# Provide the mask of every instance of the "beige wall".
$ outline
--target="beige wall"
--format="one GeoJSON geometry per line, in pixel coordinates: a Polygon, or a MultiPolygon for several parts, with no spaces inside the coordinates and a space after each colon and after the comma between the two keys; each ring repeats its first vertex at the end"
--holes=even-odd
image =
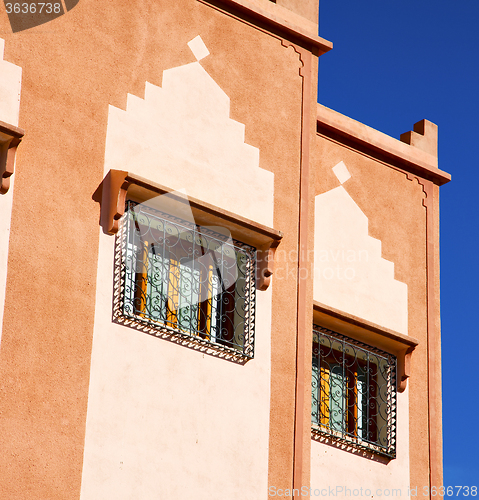
{"type": "MultiPolygon", "coordinates": [[[[315,209],[315,260],[314,299],[335,309],[401,333],[407,333],[407,285],[394,279],[394,264],[382,257],[380,240],[369,236],[369,218],[348,192],[347,187],[351,180],[351,174],[343,161],[331,166],[336,178],[336,187],[316,196],[315,209]]],[[[398,438],[397,457],[391,461],[366,458],[367,454],[348,452],[341,448],[326,445],[314,440],[311,445],[311,489],[332,488],[341,499],[349,496],[343,488],[371,490],[371,498],[377,496],[376,491],[398,489],[405,495],[409,486],[409,428],[408,391],[398,395],[397,408],[397,434],[398,438]]],[[[358,167],[362,166],[360,160],[355,163],[358,167]]]]}
{"type": "MultiPolygon", "coordinates": [[[[315,197],[315,255],[314,300],[331,307],[403,334],[408,333],[407,314],[407,285],[395,279],[394,270],[394,263],[383,258],[381,241],[369,235],[369,219],[347,191],[347,179],[342,182],[338,181],[338,186],[315,197]]],[[[344,172],[349,175],[346,165],[341,161],[344,172]]]]}
{"type": "MultiPolygon", "coordinates": [[[[407,391],[398,395],[397,458],[387,464],[338,450],[317,442],[312,441],[311,486],[323,484],[325,479],[332,485],[353,485],[357,488],[400,488],[405,496],[409,485],[428,484],[429,446],[424,430],[428,428],[427,413],[427,357],[424,348],[427,343],[426,264],[426,210],[423,204],[424,190],[416,181],[410,181],[400,167],[374,158],[374,152],[354,149],[349,142],[342,145],[338,137],[319,134],[316,143],[319,160],[315,170],[316,198],[324,201],[316,205],[317,228],[327,229],[322,220],[338,210],[348,212],[349,216],[337,215],[336,220],[349,227],[344,228],[350,235],[349,239],[340,237],[341,228],[336,227],[333,248],[347,250],[352,247],[357,253],[363,246],[355,244],[367,233],[365,244],[371,243],[368,258],[358,262],[340,262],[346,267],[352,266],[357,274],[359,265],[368,277],[354,293],[350,295],[347,280],[339,281],[332,288],[343,302],[327,296],[327,283],[323,282],[325,291],[320,293],[321,285],[315,281],[315,299],[348,313],[401,333],[409,333],[421,341],[413,354],[413,368],[407,391]],[[385,288],[381,294],[391,297],[391,293],[399,294],[394,301],[383,304],[383,297],[370,301],[370,293],[374,294],[377,283],[373,284],[381,274],[385,288]],[[332,169],[342,161],[352,176],[341,184],[332,169]],[[327,459],[339,465],[341,460],[348,464],[346,476],[340,467],[328,467],[329,474],[325,474],[327,459]],[[338,209],[332,194],[341,189],[343,202],[343,209],[338,209]],[[383,260],[388,271],[379,273],[383,260]],[[371,306],[375,303],[381,305],[376,313],[371,306]],[[372,260],[372,253],[376,245],[376,255],[372,260]]],[[[324,245],[320,234],[315,233],[315,244],[324,245]]]]}
{"type": "Polygon", "coordinates": [[[289,10],[301,16],[309,21],[313,24],[318,24],[319,7],[319,3],[315,0],[276,0],[276,4],[289,10]]]}
{"type": "MultiPolygon", "coordinates": [[[[246,19],[223,12],[197,0],[155,1],[146,9],[142,2],[106,3],[82,0],[73,10],[49,23],[12,35],[5,12],[0,10],[0,28],[6,35],[8,60],[24,69],[19,125],[27,131],[18,153],[12,216],[0,367],[3,415],[0,425],[3,455],[0,459],[0,483],[9,499],[79,498],[81,487],[90,365],[94,330],[96,343],[95,309],[98,275],[102,278],[97,291],[104,294],[107,278],[98,273],[98,251],[112,237],[99,236],[99,205],[91,198],[104,177],[109,107],[126,110],[128,93],[143,101],[146,81],[162,89],[163,70],[198,63],[186,44],[200,33],[211,54],[199,63],[231,100],[229,125],[236,135],[245,124],[245,137],[241,149],[254,156],[254,148],[260,151],[259,168],[240,173],[257,188],[260,180],[265,181],[256,199],[262,209],[253,217],[267,222],[273,219],[272,206],[265,210],[272,195],[272,171],[274,175],[275,204],[273,225],[285,231],[284,248],[297,248],[297,197],[301,136],[302,91],[301,62],[297,51],[282,45],[282,38],[253,27],[246,19]],[[25,235],[36,243],[34,262],[25,251],[25,235]]],[[[256,383],[247,397],[263,423],[270,389],[273,410],[268,420],[272,434],[263,426],[272,453],[264,459],[264,442],[258,448],[256,457],[285,482],[292,462],[291,444],[294,417],[295,279],[278,283],[271,329],[275,351],[270,357],[258,347],[261,369],[256,359],[242,371],[260,373],[259,391],[265,399],[257,409],[256,383]],[[266,375],[268,359],[275,374],[271,379],[266,375]]],[[[235,200],[230,206],[246,215],[252,207],[235,200]]],[[[207,374],[218,360],[207,359],[203,364],[207,374]]],[[[164,184],[163,179],[152,174],[152,179],[164,184]]],[[[265,477],[265,468],[256,471],[265,477]]],[[[110,307],[101,314],[110,315],[110,307]]]]}
{"type": "MultiPolygon", "coordinates": [[[[22,72],[21,68],[3,59],[4,51],[4,40],[0,38],[0,121],[4,122],[10,125],[18,126],[21,85],[21,76],[22,72]]],[[[0,341],[1,341],[5,295],[5,291],[7,272],[8,250],[10,231],[10,225],[12,209],[14,176],[10,176],[10,188],[7,193],[3,195],[0,194],[0,341]]],[[[3,157],[2,152],[2,134],[0,132],[0,162],[3,157]]],[[[6,156],[6,151],[3,152],[6,156]]]]}
{"type": "Polygon", "coordinates": [[[410,485],[409,452],[409,415],[408,390],[397,395],[397,419],[396,430],[398,439],[395,459],[389,460],[379,458],[373,459],[366,453],[348,451],[340,448],[331,446],[312,440],[311,447],[311,489],[321,489],[326,488],[329,494],[330,489],[337,493],[336,498],[349,498],[354,495],[351,490],[371,490],[371,495],[359,495],[364,498],[376,498],[382,494],[377,490],[382,490],[384,496],[394,496],[391,490],[400,490],[400,498],[409,498],[408,492],[410,485]],[[346,486],[352,492],[346,492],[346,486]]]}
{"type": "MultiPolygon", "coordinates": [[[[0,482],[7,499],[120,498],[152,498],[195,493],[195,498],[262,498],[269,487],[291,488],[294,467],[302,464],[302,485],[318,486],[333,463],[338,471],[344,461],[365,477],[350,476],[357,486],[368,477],[387,487],[393,471],[403,485],[409,472],[412,484],[427,484],[429,471],[428,445],[426,261],[424,189],[394,165],[336,141],[315,136],[315,118],[317,59],[313,55],[308,88],[308,48],[290,46],[277,30],[272,35],[251,25],[252,17],[228,13],[197,0],[141,2],[96,2],[82,0],[71,12],[47,24],[12,35],[5,12],[0,11],[0,27],[6,35],[8,64],[0,60],[0,96],[8,70],[18,76],[7,92],[14,92],[23,67],[22,105],[18,124],[27,131],[18,152],[15,185],[0,201],[0,310],[5,302],[0,363],[0,389],[2,396],[0,482]],[[92,197],[110,167],[133,172],[279,230],[284,233],[271,288],[258,294],[256,357],[244,367],[111,323],[114,238],[99,231],[99,207],[92,197]],[[407,317],[402,306],[397,321],[381,323],[419,338],[420,344],[413,355],[409,390],[398,397],[398,458],[388,465],[342,452],[310,440],[309,350],[297,356],[300,337],[309,345],[313,280],[308,278],[299,311],[297,266],[298,240],[308,240],[313,250],[315,200],[339,187],[331,168],[343,160],[352,175],[343,188],[367,219],[367,238],[390,277],[386,281],[407,288],[407,317]],[[200,34],[211,54],[199,60],[186,44],[200,34]],[[299,236],[301,182],[311,188],[302,201],[309,234],[299,236]],[[25,241],[35,241],[34,258],[25,249],[25,241]],[[306,164],[310,153],[314,158],[308,183],[306,164]],[[302,411],[302,449],[296,447],[302,411]],[[309,125],[304,113],[312,109],[309,125]],[[306,377],[296,379],[301,368],[306,377]]],[[[317,2],[255,0],[250,3],[266,9],[271,17],[304,24],[304,32],[317,33],[317,2]]],[[[9,117],[14,107],[0,99],[0,109],[9,117]]],[[[363,307],[362,318],[375,320],[363,307]]],[[[343,481],[340,472],[327,479],[343,481]]]]}
{"type": "Polygon", "coordinates": [[[81,500],[179,497],[194,495],[196,499],[261,498],[267,488],[268,460],[271,308],[271,290],[257,293],[255,358],[244,365],[230,362],[111,322],[114,238],[101,234],[96,311],[81,493],[81,500]]]}
{"type": "MultiPolygon", "coordinates": [[[[270,393],[271,289],[257,292],[255,328],[255,358],[244,365],[217,358],[111,322],[114,249],[114,237],[100,234],[96,306],[82,482],[81,499],[180,496],[193,494],[197,499],[258,498],[267,490],[270,393]]],[[[105,174],[112,168],[122,168],[258,222],[270,225],[273,219],[273,174],[259,168],[259,150],[244,143],[244,125],[229,119],[229,98],[197,62],[164,71],[161,88],[147,84],[144,100],[129,95],[126,112],[110,107],[105,156],[105,174]]]]}
{"type": "MultiPolygon", "coordinates": [[[[178,190],[186,189],[186,194],[260,223],[271,226],[273,222],[272,212],[274,177],[272,173],[260,168],[259,149],[245,143],[245,125],[230,118],[230,99],[203,67],[199,61],[166,70],[163,74],[161,87],[146,83],[145,99],[129,94],[127,101],[126,111],[110,106],[109,113],[105,157],[105,173],[111,169],[126,170],[150,179],[155,179],[171,189],[178,190]]],[[[215,53],[205,57],[215,58],[215,53]]]]}
{"type": "Polygon", "coordinates": [[[21,82],[22,69],[4,59],[4,55],[5,41],[0,38],[0,120],[14,126],[18,126],[20,102],[21,82]]]}

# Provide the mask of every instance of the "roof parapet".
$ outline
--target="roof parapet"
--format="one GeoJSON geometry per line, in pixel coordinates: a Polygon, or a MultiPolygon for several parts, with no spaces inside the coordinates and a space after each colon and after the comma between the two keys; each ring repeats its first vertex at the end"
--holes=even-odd
{"type": "Polygon", "coordinates": [[[277,32],[286,39],[293,42],[297,42],[307,48],[315,51],[319,56],[327,52],[333,48],[333,43],[317,35],[317,24],[307,19],[296,12],[295,3],[288,0],[281,1],[257,0],[196,0],[202,3],[206,4],[223,11],[247,16],[252,21],[263,25],[273,32],[277,32]],[[286,5],[279,5],[282,3],[286,5]]]}
{"type": "Polygon", "coordinates": [[[424,119],[414,124],[413,131],[406,132],[400,135],[400,141],[422,150],[436,157],[438,156],[437,150],[438,142],[438,126],[432,122],[424,119]]]}
{"type": "Polygon", "coordinates": [[[451,180],[451,175],[438,168],[437,149],[437,126],[431,122],[424,120],[415,124],[414,131],[405,134],[411,134],[411,143],[396,139],[322,105],[317,104],[317,133],[341,142],[345,142],[356,149],[377,157],[382,158],[406,171],[431,181],[438,185],[443,185],[451,180]]]}

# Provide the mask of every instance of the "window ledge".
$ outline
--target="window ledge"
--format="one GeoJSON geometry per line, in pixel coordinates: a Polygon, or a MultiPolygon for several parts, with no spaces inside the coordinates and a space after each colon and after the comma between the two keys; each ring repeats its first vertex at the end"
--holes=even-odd
{"type": "Polygon", "coordinates": [[[410,375],[410,359],[413,351],[419,343],[417,339],[380,326],[376,324],[349,314],[318,302],[314,300],[313,305],[313,313],[314,323],[322,326],[325,328],[337,331],[354,339],[363,342],[391,353],[397,357],[398,383],[397,391],[402,392],[406,389],[407,384],[407,380],[410,375]]]}
{"type": "Polygon", "coordinates": [[[329,444],[356,455],[361,455],[371,459],[380,457],[387,463],[392,459],[396,458],[396,452],[392,453],[385,452],[382,448],[359,438],[350,436],[344,438],[339,432],[329,429],[326,430],[320,426],[312,422],[311,427],[311,431],[312,439],[319,442],[329,444]]]}
{"type": "Polygon", "coordinates": [[[0,121],[0,194],[6,194],[10,186],[10,178],[14,172],[15,158],[16,150],[24,135],[24,131],[17,127],[4,122],[0,121]]]}
{"type": "Polygon", "coordinates": [[[273,271],[274,261],[274,254],[283,236],[281,232],[250,220],[197,199],[176,194],[172,189],[145,179],[135,174],[124,171],[110,170],[94,195],[94,200],[100,203],[101,207],[100,223],[105,233],[112,235],[117,233],[119,228],[119,222],[125,211],[125,202],[127,197],[141,203],[152,199],[160,195],[169,193],[166,203],[176,215],[188,214],[190,210],[197,224],[205,226],[220,226],[228,230],[233,238],[255,247],[257,251],[257,289],[264,290],[268,288],[273,271]]]}

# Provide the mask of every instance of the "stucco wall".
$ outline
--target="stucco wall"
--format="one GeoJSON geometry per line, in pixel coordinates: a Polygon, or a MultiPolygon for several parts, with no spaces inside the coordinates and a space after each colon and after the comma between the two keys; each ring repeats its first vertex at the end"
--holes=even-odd
{"type": "Polygon", "coordinates": [[[376,498],[382,496],[399,496],[403,498],[409,498],[410,477],[409,460],[409,419],[408,390],[398,395],[397,402],[397,433],[398,439],[396,452],[398,457],[390,461],[379,458],[373,459],[365,453],[348,451],[335,447],[326,445],[314,440],[311,444],[311,488],[321,490],[326,489],[329,495],[330,490],[336,492],[336,498],[350,498],[354,496],[365,498],[376,498]],[[399,490],[401,494],[394,494],[391,490],[399,490]],[[353,491],[362,489],[362,494],[353,491]],[[370,489],[370,494],[364,494],[370,489]]]}
{"type": "Polygon", "coordinates": [[[315,177],[316,192],[315,261],[319,260],[320,267],[330,266],[335,270],[339,267],[343,274],[338,278],[337,272],[315,277],[314,294],[316,300],[347,313],[404,334],[410,334],[421,341],[413,354],[414,369],[406,392],[398,394],[397,409],[397,458],[387,463],[357,455],[313,440],[311,451],[311,487],[319,488],[325,485],[370,489],[375,497],[374,488],[400,488],[404,497],[412,484],[427,480],[428,460],[428,443],[423,431],[427,428],[427,411],[426,360],[424,349],[427,339],[426,281],[426,214],[423,189],[417,182],[408,180],[406,174],[393,166],[319,134],[316,141],[318,160],[315,177]],[[343,162],[351,176],[336,176],[332,169],[343,162]],[[328,233],[328,229],[335,221],[337,226],[328,233]],[[355,279],[361,276],[359,289],[355,279]],[[328,296],[328,287],[334,292],[328,296]],[[328,241],[330,232],[334,237],[328,241]]]}
{"type": "Polygon", "coordinates": [[[407,317],[408,305],[407,285],[395,279],[394,272],[394,263],[383,258],[381,241],[369,235],[369,219],[348,192],[347,185],[349,172],[343,161],[332,168],[336,173],[339,166],[344,177],[338,176],[338,186],[315,197],[315,230],[314,299],[323,304],[406,335],[408,331],[407,317]]]}
{"type": "MultiPolygon", "coordinates": [[[[326,305],[402,333],[407,333],[407,285],[394,279],[394,264],[381,257],[381,241],[369,236],[367,217],[346,189],[347,183],[352,177],[343,161],[332,167],[339,186],[315,197],[315,256],[314,299],[326,305]]],[[[369,498],[375,498],[382,491],[397,489],[405,496],[409,486],[409,418],[407,392],[398,395],[397,406],[397,434],[398,438],[397,457],[392,461],[374,459],[364,454],[346,451],[340,447],[329,446],[313,440],[311,444],[311,489],[334,491],[340,499],[352,496],[345,490],[370,491],[369,498]]]]}
{"type": "MultiPolygon", "coordinates": [[[[21,68],[4,60],[4,40],[0,38],[0,121],[4,122],[11,125],[18,126],[20,101],[21,81],[21,76],[22,72],[21,68]]],[[[1,341],[7,269],[8,250],[13,197],[13,192],[14,176],[10,176],[10,188],[7,193],[3,195],[0,194],[0,341],[1,341]]],[[[1,136],[0,137],[0,151],[2,147],[1,136]]]]}
{"type": "MultiPolygon", "coordinates": [[[[245,126],[230,118],[230,99],[203,67],[199,61],[166,70],[163,74],[161,87],[146,83],[144,99],[132,95],[128,95],[126,111],[110,106],[105,156],[105,173],[112,169],[125,169],[149,179],[159,179],[163,185],[176,190],[186,189],[186,194],[255,221],[271,226],[273,222],[273,199],[274,177],[272,173],[259,167],[259,149],[245,143],[245,126]]],[[[200,37],[194,37],[195,41],[207,50],[200,37]]],[[[214,54],[205,56],[214,58],[214,54]]]]}
{"type": "Polygon", "coordinates": [[[133,498],[160,498],[190,496],[205,500],[229,498],[260,498],[267,487],[271,309],[271,291],[258,292],[257,305],[255,358],[244,366],[204,354],[111,322],[112,287],[113,279],[112,261],[114,238],[101,235],[97,299],[81,496],[82,500],[102,498],[128,499],[133,498]]]}
{"type": "MultiPolygon", "coordinates": [[[[295,49],[283,47],[281,38],[254,27],[247,21],[195,0],[140,2],[91,2],[83,0],[72,10],[52,22],[12,35],[5,12],[0,12],[0,25],[7,38],[8,60],[23,68],[22,105],[19,125],[27,131],[18,153],[7,281],[0,365],[2,400],[0,478],[2,493],[10,499],[78,498],[81,490],[87,405],[89,391],[93,336],[101,338],[96,326],[96,277],[102,278],[97,293],[111,293],[112,283],[98,269],[99,239],[114,240],[99,233],[99,206],[92,196],[104,177],[109,106],[126,112],[129,93],[144,101],[146,82],[162,89],[163,70],[197,63],[187,43],[200,33],[211,54],[200,63],[230,100],[230,118],[245,125],[245,143],[260,151],[258,177],[274,171],[275,204],[273,225],[285,231],[284,249],[296,248],[298,166],[300,159],[302,65],[295,49]],[[25,250],[25,237],[35,242],[34,259],[25,250]]],[[[294,327],[296,280],[290,279],[278,284],[278,293],[272,301],[272,334],[277,339],[273,361],[275,371],[274,434],[269,443],[273,451],[275,475],[287,479],[292,457],[291,444],[294,418],[294,327]]],[[[262,365],[260,380],[252,386],[261,388],[263,398],[269,404],[270,383],[264,386],[266,366],[262,365]]],[[[257,200],[261,205],[260,221],[272,221],[272,206],[266,210],[262,193],[257,200]]],[[[265,408],[255,408],[256,395],[248,394],[248,403],[264,422],[265,408]]],[[[237,418],[235,433],[250,419],[249,410],[237,418]]],[[[266,428],[264,442],[258,446],[257,457],[263,457],[264,443],[270,439],[266,428]]],[[[261,187],[267,187],[266,199],[271,199],[271,179],[261,187]]],[[[243,204],[238,211],[245,214],[253,207],[243,204]]],[[[206,373],[217,360],[205,360],[206,373]]],[[[244,371],[256,371],[256,359],[244,371]]],[[[154,175],[151,179],[165,185],[164,178],[154,175]]],[[[270,360],[264,356],[258,343],[258,359],[270,360]]],[[[113,265],[109,246],[108,265],[113,265]]],[[[252,178],[256,190],[259,178],[252,178]]],[[[112,313],[110,303],[104,315],[112,313]]]]}
{"type": "Polygon", "coordinates": [[[0,219],[0,342],[2,332],[3,316],[5,297],[5,290],[7,274],[8,247],[10,232],[10,226],[12,207],[13,188],[14,180],[10,179],[10,188],[6,195],[0,196],[0,212],[2,216],[0,219]]]}
{"type": "MultiPolygon", "coordinates": [[[[270,393],[271,291],[257,292],[255,358],[244,365],[218,358],[112,323],[114,237],[101,234],[97,284],[97,294],[81,494],[81,499],[112,498],[161,498],[194,494],[197,499],[234,498],[258,498],[267,490],[270,393]]],[[[129,95],[126,111],[110,108],[105,155],[105,174],[112,168],[123,168],[238,214],[269,225],[273,219],[273,174],[259,168],[259,150],[244,143],[244,125],[229,119],[229,99],[198,62],[165,71],[161,88],[147,84],[144,100],[129,95]]]]}

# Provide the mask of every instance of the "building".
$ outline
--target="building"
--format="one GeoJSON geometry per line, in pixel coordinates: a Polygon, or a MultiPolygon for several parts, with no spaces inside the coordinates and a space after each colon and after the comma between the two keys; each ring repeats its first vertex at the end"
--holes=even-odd
{"type": "Polygon", "coordinates": [[[437,167],[437,127],[424,119],[398,141],[317,103],[317,61],[333,44],[317,36],[317,0],[191,0],[112,3],[81,0],[49,21],[31,28],[32,15],[13,22],[1,11],[0,105],[1,177],[0,214],[0,419],[1,499],[252,499],[287,496],[378,496],[377,490],[398,491],[404,497],[442,484],[439,286],[439,187],[451,178],[437,167]]]}

